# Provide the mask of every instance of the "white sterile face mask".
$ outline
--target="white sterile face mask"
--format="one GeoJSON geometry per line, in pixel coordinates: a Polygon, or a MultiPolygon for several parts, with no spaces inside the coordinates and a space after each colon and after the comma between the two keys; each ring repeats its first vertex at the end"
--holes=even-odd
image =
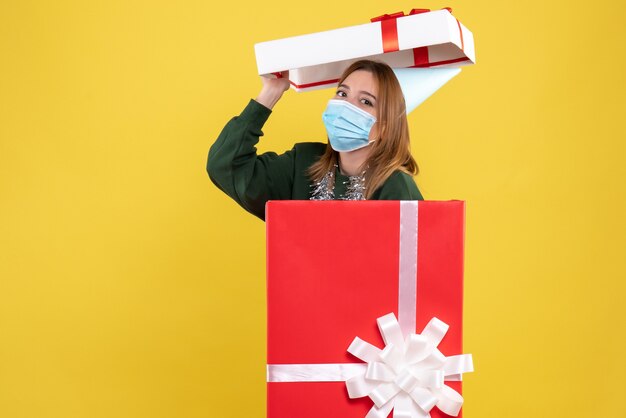
{"type": "Polygon", "coordinates": [[[365,111],[344,100],[331,99],[328,104],[322,116],[323,121],[325,125],[331,147],[336,151],[341,152],[346,152],[353,151],[368,146],[372,141],[369,140],[369,135],[372,127],[377,119],[373,116],[365,111]]]}

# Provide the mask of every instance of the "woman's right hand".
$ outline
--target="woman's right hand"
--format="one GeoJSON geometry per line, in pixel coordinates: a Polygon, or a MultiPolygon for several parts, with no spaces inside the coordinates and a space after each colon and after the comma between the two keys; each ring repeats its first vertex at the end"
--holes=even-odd
{"type": "Polygon", "coordinates": [[[289,71],[282,71],[281,77],[275,78],[261,77],[263,85],[261,91],[255,100],[271,110],[282,96],[284,92],[288,90],[290,86],[289,77],[289,71]]]}

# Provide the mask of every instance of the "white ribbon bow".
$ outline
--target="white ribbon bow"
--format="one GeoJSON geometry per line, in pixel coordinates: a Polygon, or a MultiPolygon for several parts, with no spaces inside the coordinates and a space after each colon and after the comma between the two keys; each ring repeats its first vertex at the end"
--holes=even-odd
{"type": "Polygon", "coordinates": [[[435,406],[448,415],[457,416],[463,403],[462,395],[443,383],[446,381],[460,381],[462,373],[473,371],[472,354],[465,354],[446,357],[437,348],[450,326],[433,317],[420,334],[411,333],[405,339],[395,314],[391,313],[377,319],[377,323],[386,347],[382,350],[356,336],[347,351],[367,363],[367,370],[345,381],[350,398],[370,397],[374,404],[365,418],[386,418],[394,409],[394,418],[421,418],[430,417],[430,410],[435,406]]]}

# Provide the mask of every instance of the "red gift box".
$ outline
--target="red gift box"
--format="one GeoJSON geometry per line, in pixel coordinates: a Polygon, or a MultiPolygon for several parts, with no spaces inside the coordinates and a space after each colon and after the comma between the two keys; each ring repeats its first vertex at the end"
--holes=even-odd
{"type": "MultiPolygon", "coordinates": [[[[450,327],[437,348],[446,357],[462,353],[463,254],[465,205],[462,201],[422,201],[418,202],[380,201],[350,202],[276,201],[267,203],[267,265],[268,331],[267,360],[268,365],[267,416],[273,418],[365,417],[374,404],[368,397],[349,399],[344,376],[335,379],[326,377],[328,367],[354,375],[356,368],[365,368],[363,360],[346,351],[357,336],[379,348],[386,347],[375,320],[391,312],[397,316],[404,335],[422,330],[434,316],[450,327]],[[281,375],[283,369],[292,370],[287,378],[281,375]]],[[[446,385],[461,393],[461,381],[446,381],[446,385]]],[[[447,416],[436,407],[429,412],[434,418],[447,416]]]]}

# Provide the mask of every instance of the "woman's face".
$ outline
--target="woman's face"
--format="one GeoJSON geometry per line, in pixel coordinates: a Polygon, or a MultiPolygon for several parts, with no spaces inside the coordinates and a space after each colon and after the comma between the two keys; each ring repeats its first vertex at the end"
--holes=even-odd
{"type": "MultiPolygon", "coordinates": [[[[377,106],[378,84],[372,73],[364,70],[358,70],[351,73],[338,87],[335,99],[345,100],[369,113],[378,119],[377,110],[377,106]]],[[[378,129],[379,125],[377,121],[372,127],[369,134],[369,141],[378,139],[378,129]]]]}
{"type": "Polygon", "coordinates": [[[345,100],[369,113],[375,117],[377,117],[376,103],[378,91],[377,83],[374,77],[370,72],[362,70],[358,70],[351,73],[337,88],[336,99],[345,100]]]}

